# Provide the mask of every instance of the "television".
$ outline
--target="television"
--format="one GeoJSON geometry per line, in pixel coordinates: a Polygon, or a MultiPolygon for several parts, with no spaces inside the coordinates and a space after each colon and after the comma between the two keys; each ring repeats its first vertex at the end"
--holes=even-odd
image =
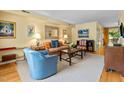
{"type": "Polygon", "coordinates": [[[124,30],[123,23],[121,23],[120,28],[120,34],[124,39],[124,30]]]}

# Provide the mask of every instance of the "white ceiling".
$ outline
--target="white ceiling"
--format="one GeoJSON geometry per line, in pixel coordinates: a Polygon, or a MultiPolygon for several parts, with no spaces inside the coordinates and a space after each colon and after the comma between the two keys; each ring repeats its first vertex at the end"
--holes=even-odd
{"type": "Polygon", "coordinates": [[[118,25],[119,15],[120,11],[118,10],[31,10],[33,11],[29,11],[31,12],[38,15],[49,17],[53,19],[54,19],[58,20],[63,21],[70,24],[78,24],[88,22],[94,21],[98,21],[99,23],[105,27],[113,27],[118,25]]]}

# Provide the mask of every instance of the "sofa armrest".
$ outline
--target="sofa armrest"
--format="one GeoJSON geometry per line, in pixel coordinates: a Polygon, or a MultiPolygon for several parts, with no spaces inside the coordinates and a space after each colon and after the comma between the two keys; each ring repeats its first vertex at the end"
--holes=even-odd
{"type": "Polygon", "coordinates": [[[60,45],[63,46],[70,46],[67,44],[62,44],[64,45],[60,45]]]}

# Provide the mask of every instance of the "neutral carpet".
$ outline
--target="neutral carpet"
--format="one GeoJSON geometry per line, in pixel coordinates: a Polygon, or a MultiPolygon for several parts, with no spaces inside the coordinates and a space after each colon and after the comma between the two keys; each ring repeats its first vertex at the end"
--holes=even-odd
{"type": "Polygon", "coordinates": [[[64,61],[59,62],[58,65],[58,70],[57,74],[54,75],[45,79],[41,80],[35,80],[31,79],[30,74],[29,76],[29,71],[28,67],[27,62],[23,61],[17,63],[17,70],[21,79],[21,81],[26,82],[94,82],[99,81],[103,68],[104,64],[104,58],[103,56],[99,56],[94,54],[88,54],[82,59],[81,59],[78,57],[74,57],[72,61],[73,61],[73,62],[72,66],[69,66],[68,62],[64,61]]]}

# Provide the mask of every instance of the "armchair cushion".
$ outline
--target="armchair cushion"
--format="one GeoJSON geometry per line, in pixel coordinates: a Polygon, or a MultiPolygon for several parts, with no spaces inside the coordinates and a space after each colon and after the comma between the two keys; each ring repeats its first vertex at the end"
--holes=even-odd
{"type": "Polygon", "coordinates": [[[44,55],[48,55],[48,50],[45,50],[41,51],[37,51],[40,53],[44,55]]]}

